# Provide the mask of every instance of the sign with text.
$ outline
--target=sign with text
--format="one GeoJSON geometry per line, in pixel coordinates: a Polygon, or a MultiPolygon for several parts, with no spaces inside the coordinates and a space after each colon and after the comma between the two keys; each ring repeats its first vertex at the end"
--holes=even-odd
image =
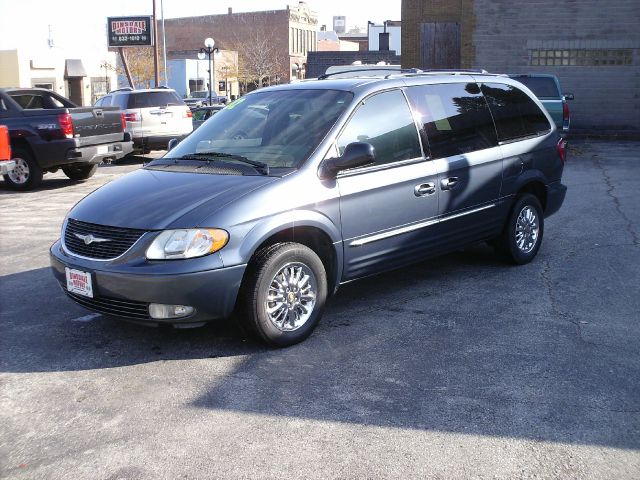
{"type": "Polygon", "coordinates": [[[108,47],[114,47],[141,46],[153,46],[153,38],[152,17],[148,16],[136,16],[134,17],[109,17],[107,20],[107,27],[108,47]]]}

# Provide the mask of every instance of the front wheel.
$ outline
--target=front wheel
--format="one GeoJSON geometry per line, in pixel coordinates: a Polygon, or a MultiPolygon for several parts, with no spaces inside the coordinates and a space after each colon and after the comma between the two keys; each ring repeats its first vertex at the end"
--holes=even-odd
{"type": "Polygon", "coordinates": [[[497,251],[509,262],[522,265],[530,262],[537,254],[541,244],[544,228],[544,221],[543,210],[537,197],[531,194],[520,195],[513,206],[505,228],[501,236],[495,243],[497,251]]]}
{"type": "Polygon", "coordinates": [[[316,326],[322,314],[327,295],[327,282],[325,269],[323,263],[314,251],[303,245],[295,243],[281,243],[266,248],[257,253],[247,269],[238,301],[238,308],[241,319],[247,329],[258,338],[271,345],[281,347],[293,345],[307,338],[316,326]]]}
{"type": "Polygon", "coordinates": [[[93,176],[97,170],[98,166],[97,164],[91,164],[87,165],[73,165],[62,167],[63,171],[68,178],[75,181],[80,181],[85,180],[93,176]]]}

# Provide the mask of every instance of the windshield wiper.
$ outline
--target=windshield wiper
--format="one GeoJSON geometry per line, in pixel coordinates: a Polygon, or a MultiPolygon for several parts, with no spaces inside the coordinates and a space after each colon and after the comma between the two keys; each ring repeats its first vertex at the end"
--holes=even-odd
{"type": "Polygon", "coordinates": [[[265,175],[269,175],[269,167],[266,163],[252,160],[240,155],[237,155],[220,152],[206,151],[208,152],[197,152],[181,156],[179,159],[188,160],[210,160],[218,158],[226,158],[239,161],[253,166],[257,170],[265,175]]]}

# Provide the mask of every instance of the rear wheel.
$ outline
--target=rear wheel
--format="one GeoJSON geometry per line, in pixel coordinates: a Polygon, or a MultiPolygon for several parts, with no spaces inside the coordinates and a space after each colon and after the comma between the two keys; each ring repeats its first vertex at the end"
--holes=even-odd
{"type": "Polygon", "coordinates": [[[97,164],[91,164],[87,165],[71,165],[62,167],[63,171],[68,178],[75,181],[80,181],[85,180],[93,176],[97,170],[98,166],[97,164]]]}
{"type": "Polygon", "coordinates": [[[512,209],[506,226],[501,236],[496,240],[494,244],[498,253],[511,263],[520,264],[529,263],[537,254],[541,244],[544,228],[544,219],[542,207],[537,197],[527,193],[518,197],[512,209]]]}
{"type": "Polygon", "coordinates": [[[313,251],[304,245],[293,243],[281,243],[266,248],[257,253],[247,270],[238,301],[238,307],[241,319],[247,329],[259,339],[271,345],[281,347],[292,345],[301,341],[309,336],[317,324],[322,314],[327,295],[327,280],[323,263],[313,251]]]}
{"type": "Polygon", "coordinates": [[[33,158],[30,152],[25,149],[17,148],[13,150],[13,158],[17,164],[13,170],[3,177],[8,186],[15,190],[25,191],[36,187],[41,183],[43,175],[43,171],[33,158]]]}

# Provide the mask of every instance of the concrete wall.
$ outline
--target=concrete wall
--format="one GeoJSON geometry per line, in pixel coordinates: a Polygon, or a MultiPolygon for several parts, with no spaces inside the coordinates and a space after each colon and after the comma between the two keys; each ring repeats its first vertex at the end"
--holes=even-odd
{"type": "MultiPolygon", "coordinates": [[[[0,87],[19,87],[28,88],[41,84],[50,83],[55,92],[68,98],[69,94],[67,79],[65,79],[65,62],[67,55],[71,56],[76,52],[54,51],[45,50],[34,52],[30,52],[19,50],[2,50],[0,54],[0,87]]],[[[81,90],[82,105],[91,105],[95,99],[91,78],[101,81],[107,76],[110,85],[113,90],[117,84],[117,76],[114,70],[104,70],[100,65],[105,61],[114,66],[116,65],[115,54],[105,50],[102,56],[96,58],[92,57],[81,58],[87,76],[82,79],[81,90]]]]}
{"type": "Polygon", "coordinates": [[[0,52],[0,87],[5,87],[20,86],[20,78],[19,65],[18,50],[5,50],[0,52]]]}
{"type": "Polygon", "coordinates": [[[575,93],[576,99],[570,103],[572,131],[617,133],[640,132],[640,0],[611,0],[605,3],[598,0],[537,0],[533,2],[506,0],[463,0],[456,2],[441,0],[402,0],[402,32],[403,46],[402,65],[406,68],[420,66],[420,24],[428,22],[459,22],[461,30],[461,68],[481,68],[498,73],[549,73],[558,76],[564,91],[575,93]],[[625,50],[631,52],[632,60],[629,65],[565,65],[541,66],[532,64],[532,54],[536,50],[581,51],[625,50]]]}

